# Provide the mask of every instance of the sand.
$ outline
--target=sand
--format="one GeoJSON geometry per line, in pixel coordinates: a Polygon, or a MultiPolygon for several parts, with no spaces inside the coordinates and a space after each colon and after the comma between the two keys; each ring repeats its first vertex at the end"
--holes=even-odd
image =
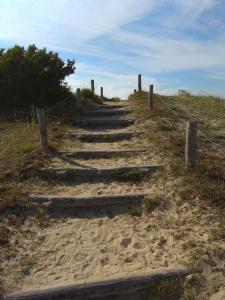
{"type": "MultiPolygon", "coordinates": [[[[134,193],[149,193],[151,198],[159,197],[163,204],[148,214],[132,216],[127,206],[123,211],[114,208],[96,209],[85,211],[77,211],[77,214],[69,216],[63,213],[56,216],[47,213],[44,206],[40,208],[39,215],[30,215],[18,226],[16,222],[17,216],[12,223],[10,219],[5,221],[11,233],[10,239],[11,255],[6,255],[2,267],[5,289],[11,292],[17,290],[30,290],[86,282],[129,276],[139,274],[146,274],[154,270],[193,265],[193,253],[202,251],[201,264],[216,263],[211,254],[212,248],[221,247],[225,250],[225,243],[210,242],[211,230],[216,224],[213,208],[206,208],[202,215],[202,205],[199,199],[190,199],[190,203],[182,200],[179,188],[179,180],[171,176],[168,171],[166,159],[151,148],[151,144],[142,137],[137,137],[132,140],[112,143],[82,143],[70,138],[65,138],[63,150],[117,150],[137,148],[147,148],[148,152],[133,156],[119,158],[82,160],[72,159],[68,162],[53,156],[48,166],[57,167],[67,167],[79,165],[83,167],[109,167],[129,165],[164,164],[163,172],[140,182],[119,182],[112,180],[104,180],[85,183],[64,183],[60,182],[53,185],[44,181],[39,187],[34,183],[29,183],[33,194],[48,194],[80,196],[85,195],[104,195],[134,193]]],[[[140,124],[135,124],[130,130],[140,130],[140,124]]],[[[91,131],[79,130],[86,133],[91,131]]]]}

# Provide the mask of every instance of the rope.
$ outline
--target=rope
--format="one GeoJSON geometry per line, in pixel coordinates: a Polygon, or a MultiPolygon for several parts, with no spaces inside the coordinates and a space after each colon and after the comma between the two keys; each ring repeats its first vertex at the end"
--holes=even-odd
{"type": "Polygon", "coordinates": [[[54,110],[57,106],[61,105],[67,101],[67,100],[71,98],[71,96],[68,96],[68,97],[61,101],[56,103],[55,105],[50,107],[51,108],[47,108],[47,111],[50,112],[54,110]]]}
{"type": "Polygon", "coordinates": [[[178,117],[178,119],[182,120],[182,119],[179,114],[168,105],[165,101],[160,98],[160,100],[164,105],[166,107],[174,114],[178,117]]]}
{"type": "MultiPolygon", "coordinates": [[[[202,137],[203,137],[209,142],[213,145],[225,151],[225,148],[219,144],[215,142],[208,137],[203,133],[202,132],[199,128],[198,131],[202,137]]],[[[170,107],[165,101],[160,98],[160,100],[164,105],[166,107],[173,113],[175,113],[179,119],[183,121],[182,119],[177,112],[170,107]]]]}
{"type": "Polygon", "coordinates": [[[209,142],[213,145],[218,147],[225,151],[225,148],[219,144],[213,141],[204,134],[203,134],[201,130],[198,129],[198,131],[202,137],[203,137],[209,142]]]}

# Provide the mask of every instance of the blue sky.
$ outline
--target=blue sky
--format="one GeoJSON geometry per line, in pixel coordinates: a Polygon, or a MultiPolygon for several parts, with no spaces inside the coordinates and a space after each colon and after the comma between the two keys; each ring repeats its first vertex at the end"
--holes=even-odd
{"type": "Polygon", "coordinates": [[[213,94],[225,97],[225,11],[224,0],[66,0],[0,0],[0,48],[7,48],[17,44],[25,46],[33,42],[38,46],[57,51],[64,59],[74,58],[76,62],[76,74],[67,79],[72,88],[83,87],[90,87],[90,79],[95,79],[98,91],[103,85],[107,96],[119,96],[125,98],[137,85],[137,73],[143,74],[143,88],[147,89],[149,84],[155,84],[155,91],[164,94],[175,94],[177,90],[183,88],[195,93],[202,93],[213,94]]]}

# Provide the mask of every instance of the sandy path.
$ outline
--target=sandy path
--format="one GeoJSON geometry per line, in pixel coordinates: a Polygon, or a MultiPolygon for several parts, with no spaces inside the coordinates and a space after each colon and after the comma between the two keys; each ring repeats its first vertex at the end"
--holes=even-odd
{"type": "MultiPolygon", "coordinates": [[[[16,245],[16,253],[9,259],[4,262],[3,267],[6,280],[5,287],[10,290],[31,290],[75,283],[93,281],[116,277],[147,273],[154,269],[178,267],[189,262],[190,251],[184,248],[184,244],[189,240],[193,240],[197,246],[207,244],[210,236],[209,224],[213,222],[211,211],[206,211],[204,216],[200,212],[196,201],[195,205],[186,203],[182,201],[176,188],[176,179],[166,177],[166,168],[163,176],[154,176],[141,182],[119,182],[111,180],[100,180],[96,182],[84,183],[65,183],[61,182],[53,184],[45,182],[38,188],[32,190],[33,194],[80,195],[100,195],[140,193],[147,192],[153,197],[160,196],[164,208],[158,208],[148,215],[136,216],[130,216],[128,207],[122,214],[109,208],[102,210],[97,209],[87,212],[78,212],[77,216],[69,216],[53,217],[44,213],[43,218],[48,223],[44,226],[40,226],[40,222],[33,218],[28,218],[23,227],[19,237],[12,237],[11,243],[16,245]],[[22,272],[24,267],[28,268],[27,272],[22,272]]],[[[146,153],[122,158],[114,157],[109,159],[73,160],[69,163],[56,157],[51,158],[51,167],[74,166],[78,164],[89,167],[109,167],[129,165],[161,164],[161,157],[156,155],[151,148],[146,153]]],[[[131,140],[112,143],[83,143],[65,138],[64,149],[71,150],[106,150],[149,147],[145,139],[139,137],[131,140]]],[[[139,124],[129,128],[115,131],[123,131],[138,130],[139,124]]],[[[88,130],[79,130],[86,133],[88,130]]],[[[17,230],[13,226],[11,230],[17,230]]]]}

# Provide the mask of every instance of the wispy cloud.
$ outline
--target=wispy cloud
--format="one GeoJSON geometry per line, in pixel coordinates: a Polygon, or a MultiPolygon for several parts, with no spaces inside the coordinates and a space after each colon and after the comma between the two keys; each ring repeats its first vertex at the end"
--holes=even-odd
{"type": "MultiPolygon", "coordinates": [[[[94,0],[8,0],[0,0],[0,45],[18,43],[26,45],[32,43],[50,48],[70,57],[74,55],[77,62],[77,73],[68,80],[74,85],[88,85],[90,77],[94,77],[99,84],[104,82],[106,91],[111,95],[118,95],[125,97],[136,85],[136,75],[140,72],[145,74],[146,86],[153,81],[159,91],[171,93],[181,86],[174,78],[173,72],[191,72],[199,71],[204,72],[207,77],[214,80],[211,90],[216,90],[216,80],[223,80],[225,71],[225,37],[224,33],[225,25],[224,17],[225,13],[222,0],[191,0],[187,1],[175,0],[94,0]],[[173,86],[166,85],[162,78],[165,72],[172,75],[167,79],[173,86]]],[[[186,80],[189,87],[196,85],[191,76],[187,74],[186,80]]],[[[204,81],[202,76],[199,80],[199,85],[202,89],[208,82],[204,81]]]]}
{"type": "MultiPolygon", "coordinates": [[[[134,88],[136,88],[137,82],[137,74],[115,73],[84,63],[78,63],[77,66],[79,76],[74,75],[70,77],[68,81],[71,86],[75,89],[79,87],[82,88],[87,87],[85,88],[90,88],[90,80],[95,79],[96,92],[99,94],[100,92],[100,87],[104,85],[104,90],[106,95],[115,96],[115,97],[119,95],[120,97],[125,98],[131,93],[132,93],[134,88]]],[[[153,78],[146,75],[143,79],[143,88],[147,90],[150,83],[154,84],[157,89],[160,89],[159,83],[153,78]]]]}
{"type": "Polygon", "coordinates": [[[136,20],[141,16],[154,8],[154,1],[148,0],[141,0],[138,2],[134,0],[110,0],[106,1],[100,0],[84,0],[80,1],[62,0],[7,0],[8,1],[1,0],[0,17],[0,37],[8,39],[29,41],[32,40],[42,44],[49,44],[53,46],[61,46],[65,48],[75,47],[86,41],[97,37],[103,34],[118,28],[132,21],[136,20]]]}

